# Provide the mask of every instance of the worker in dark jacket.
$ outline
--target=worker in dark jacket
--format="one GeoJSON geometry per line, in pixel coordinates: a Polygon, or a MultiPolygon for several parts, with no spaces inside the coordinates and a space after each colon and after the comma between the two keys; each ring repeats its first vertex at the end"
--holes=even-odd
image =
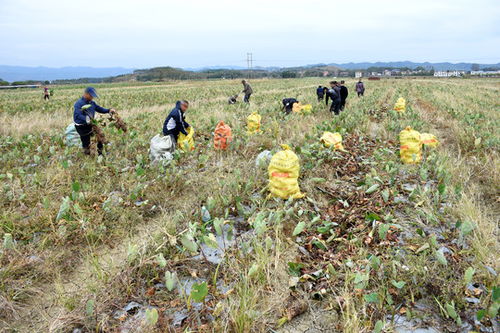
{"type": "Polygon", "coordinates": [[[364,84],[360,78],[358,83],[357,81],[355,88],[358,96],[358,97],[363,96],[364,96],[364,93],[365,89],[364,84]]]}
{"type": "MultiPolygon", "coordinates": [[[[95,116],[96,112],[105,114],[108,113],[115,113],[115,109],[110,109],[104,108],[96,104],[93,99],[98,97],[96,90],[92,87],[87,87],[84,92],[83,96],[74,104],[74,113],[73,117],[76,130],[80,136],[83,150],[86,155],[90,155],[90,144],[91,136],[94,135],[91,123],[95,116]]],[[[103,144],[98,141],[97,147],[99,155],[102,155],[103,144]]]]}
{"type": "Polygon", "coordinates": [[[323,88],[320,84],[316,90],[318,101],[319,102],[321,102],[322,101],[324,97],[325,91],[324,86],[323,88]]]}
{"type": "Polygon", "coordinates": [[[285,114],[290,114],[293,110],[293,106],[295,103],[299,103],[299,101],[294,98],[286,98],[282,100],[282,104],[283,104],[282,110],[285,110],[285,114]]]}
{"type": "Polygon", "coordinates": [[[178,139],[179,133],[186,135],[188,135],[186,129],[191,126],[185,121],[185,111],[188,109],[189,105],[188,101],[183,100],[181,101],[177,101],[175,108],[171,110],[171,111],[165,120],[163,127],[163,135],[167,136],[168,134],[172,139],[175,147],[178,139]]]}
{"type": "Polygon", "coordinates": [[[346,102],[348,95],[348,89],[345,85],[345,81],[343,79],[340,83],[340,95],[341,99],[340,110],[343,111],[345,107],[346,102]]]}
{"type": "Polygon", "coordinates": [[[328,106],[328,100],[329,98],[333,101],[330,107],[330,111],[334,113],[336,115],[338,115],[340,111],[341,100],[340,93],[340,89],[339,85],[337,81],[331,81],[330,84],[331,88],[328,90],[327,95],[326,102],[328,106]]]}
{"type": "Polygon", "coordinates": [[[244,101],[245,103],[249,103],[249,101],[250,97],[253,92],[253,90],[249,83],[245,80],[242,80],[242,83],[244,88],[242,92],[243,94],[244,92],[244,101]]]}

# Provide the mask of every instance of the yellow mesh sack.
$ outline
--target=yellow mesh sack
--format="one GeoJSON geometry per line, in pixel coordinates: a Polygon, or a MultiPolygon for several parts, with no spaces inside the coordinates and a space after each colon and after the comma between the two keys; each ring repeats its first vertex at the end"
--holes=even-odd
{"type": "Polygon", "coordinates": [[[406,100],[404,98],[400,97],[395,104],[394,109],[396,111],[400,113],[404,113],[406,110],[406,100]]]}
{"type": "Polygon", "coordinates": [[[253,134],[258,133],[262,130],[260,130],[261,120],[261,116],[256,112],[254,112],[248,116],[246,122],[247,120],[247,133],[249,134],[253,134]]]}
{"type": "Polygon", "coordinates": [[[306,105],[302,105],[301,113],[304,114],[311,114],[312,112],[312,105],[310,104],[304,104],[306,105]]]}
{"type": "Polygon", "coordinates": [[[422,144],[427,147],[431,148],[435,148],[439,145],[439,141],[437,139],[435,135],[428,133],[421,133],[420,136],[422,144]]]}
{"type": "Polygon", "coordinates": [[[422,145],[420,133],[414,130],[409,126],[400,132],[399,138],[400,142],[400,157],[403,163],[408,164],[413,164],[421,162],[421,149],[422,145]]]}
{"type": "Polygon", "coordinates": [[[312,113],[312,106],[311,104],[307,104],[303,105],[299,102],[293,104],[292,112],[297,113],[304,114],[308,114],[312,113]]]}
{"type": "Polygon", "coordinates": [[[336,132],[334,133],[326,131],[325,131],[322,136],[321,135],[320,141],[324,146],[328,148],[333,146],[336,149],[340,150],[344,150],[344,148],[342,144],[342,138],[341,134],[336,132]]]}
{"type": "Polygon", "coordinates": [[[269,185],[270,196],[277,197],[284,199],[288,199],[290,198],[297,199],[305,196],[300,191],[298,180],[300,170],[299,157],[292,151],[288,145],[281,145],[283,150],[273,155],[273,156],[268,167],[269,185]]]}
{"type": "Polygon", "coordinates": [[[193,139],[194,134],[194,130],[192,126],[191,126],[186,129],[186,130],[188,134],[187,136],[182,133],[179,133],[179,136],[177,142],[178,147],[185,152],[194,150],[195,149],[194,138],[193,139]]]}

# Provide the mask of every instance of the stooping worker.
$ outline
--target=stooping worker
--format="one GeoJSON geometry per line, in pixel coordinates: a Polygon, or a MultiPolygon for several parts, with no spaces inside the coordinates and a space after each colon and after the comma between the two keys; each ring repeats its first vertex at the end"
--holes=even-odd
{"type": "Polygon", "coordinates": [[[358,97],[363,96],[364,96],[365,87],[364,86],[364,82],[363,84],[362,79],[358,79],[360,80],[357,82],[355,87],[358,97]]]}
{"type": "Polygon", "coordinates": [[[341,99],[340,110],[343,111],[345,107],[346,102],[348,95],[348,89],[345,85],[345,81],[343,79],[340,83],[340,95],[341,99]]]}
{"type": "Polygon", "coordinates": [[[282,100],[282,103],[283,105],[281,110],[285,110],[285,114],[287,114],[287,115],[291,113],[293,109],[293,105],[296,103],[299,103],[299,101],[294,98],[286,98],[282,100]]]}
{"type": "Polygon", "coordinates": [[[340,88],[337,81],[331,81],[330,83],[330,87],[331,87],[328,91],[326,96],[326,102],[327,106],[329,97],[332,101],[332,103],[330,107],[330,112],[332,112],[336,115],[338,115],[340,110],[341,101],[340,92],[340,88]]]}
{"type": "Polygon", "coordinates": [[[228,100],[228,104],[236,104],[238,95],[233,95],[235,96],[230,96],[228,100]]]}
{"type": "Polygon", "coordinates": [[[322,101],[324,97],[325,91],[324,86],[323,88],[320,84],[316,90],[317,98],[318,98],[318,102],[321,102],[322,101]]]}
{"type": "MultiPolygon", "coordinates": [[[[115,110],[111,108],[111,109],[104,108],[95,103],[94,98],[99,98],[94,87],[87,87],[84,91],[83,95],[74,105],[74,121],[76,130],[80,136],[84,154],[90,155],[90,144],[91,138],[94,134],[91,122],[95,117],[96,112],[104,114],[109,113],[115,114],[115,110]]],[[[102,155],[103,146],[102,142],[98,142],[97,147],[98,154],[102,155]]]]}
{"type": "Polygon", "coordinates": [[[185,120],[185,113],[189,106],[189,102],[185,100],[180,100],[182,101],[177,101],[175,107],[171,111],[165,120],[163,127],[163,135],[171,137],[174,149],[177,144],[179,133],[181,133],[187,136],[188,134],[186,130],[190,126],[185,120]]]}
{"type": "Polygon", "coordinates": [[[249,103],[249,101],[250,97],[253,92],[253,90],[249,83],[245,80],[242,80],[242,83],[244,88],[242,92],[243,94],[244,92],[244,101],[245,103],[249,103]]]}

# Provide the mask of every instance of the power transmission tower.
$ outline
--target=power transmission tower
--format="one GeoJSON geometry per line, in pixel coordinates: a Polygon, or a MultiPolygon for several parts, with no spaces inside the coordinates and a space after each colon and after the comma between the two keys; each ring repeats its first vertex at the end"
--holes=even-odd
{"type": "Polygon", "coordinates": [[[251,75],[253,67],[253,54],[251,53],[247,53],[247,61],[248,77],[249,79],[251,76],[251,75]]]}

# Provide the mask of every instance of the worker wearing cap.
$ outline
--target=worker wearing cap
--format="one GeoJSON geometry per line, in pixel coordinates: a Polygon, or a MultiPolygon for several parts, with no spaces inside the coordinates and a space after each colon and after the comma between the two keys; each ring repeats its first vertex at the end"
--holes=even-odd
{"type": "Polygon", "coordinates": [[[242,83],[244,88],[242,92],[243,94],[244,92],[244,101],[245,103],[249,103],[250,96],[253,94],[253,90],[249,83],[245,80],[242,80],[242,83]]]}
{"type": "MultiPolygon", "coordinates": [[[[74,121],[76,130],[80,136],[82,143],[82,147],[85,154],[90,155],[90,140],[93,133],[91,121],[95,116],[95,112],[102,113],[115,113],[115,109],[107,109],[100,106],[92,100],[99,97],[94,87],[87,87],[84,92],[83,96],[74,104],[74,121]]],[[[99,155],[102,155],[103,144],[98,141],[97,147],[99,155]]]]}

